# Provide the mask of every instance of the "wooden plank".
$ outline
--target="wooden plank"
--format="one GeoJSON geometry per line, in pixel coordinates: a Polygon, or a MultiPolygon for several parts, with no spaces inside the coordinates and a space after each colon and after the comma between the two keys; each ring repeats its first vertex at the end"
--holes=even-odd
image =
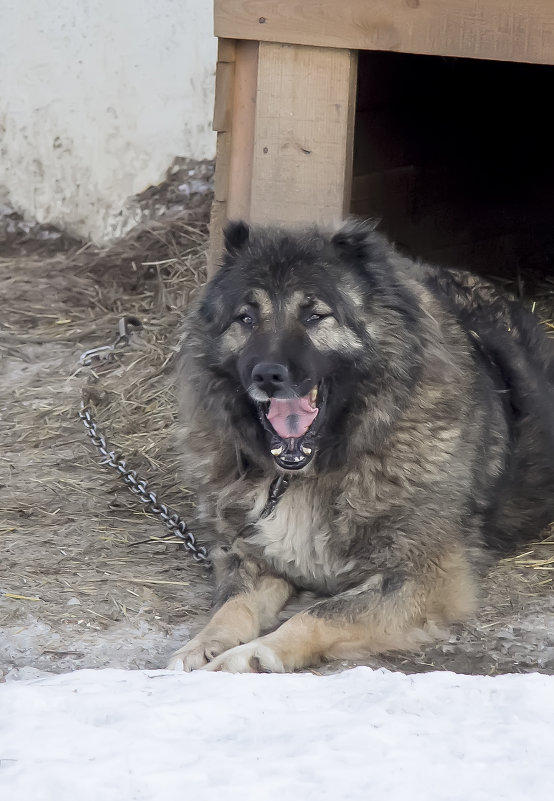
{"type": "Polygon", "coordinates": [[[218,43],[218,62],[226,62],[231,63],[235,61],[236,53],[236,41],[232,39],[219,38],[218,43]]]}
{"type": "Polygon", "coordinates": [[[233,104],[231,132],[228,199],[228,219],[250,219],[250,208],[252,173],[252,159],[254,144],[254,130],[258,61],[258,42],[241,41],[237,43],[234,79],[233,104]]]}
{"type": "Polygon", "coordinates": [[[231,126],[236,50],[237,42],[233,39],[219,39],[218,44],[218,58],[216,66],[215,96],[213,122],[213,131],[229,131],[231,126]]]}
{"type": "Polygon", "coordinates": [[[260,43],[250,210],[250,219],[254,222],[267,222],[285,224],[332,223],[341,219],[349,209],[355,102],[356,54],[346,50],[260,43]]]}
{"type": "Polygon", "coordinates": [[[207,259],[207,275],[208,279],[212,278],[219,266],[224,244],[223,237],[223,229],[227,220],[227,202],[214,200],[211,208],[210,223],[209,227],[210,235],[207,259]]]}
{"type": "Polygon", "coordinates": [[[216,36],[342,48],[394,51],[435,55],[554,64],[554,0],[423,0],[304,0],[298,3],[287,0],[215,0],[214,23],[216,36]]]}
{"type": "Polygon", "coordinates": [[[237,44],[234,39],[220,39],[218,43],[218,59],[216,71],[216,79],[213,128],[217,131],[216,162],[214,181],[214,198],[212,204],[210,219],[210,238],[208,251],[207,268],[208,278],[212,277],[218,265],[223,248],[223,230],[227,217],[227,205],[229,190],[229,183],[231,152],[231,131],[232,127],[235,80],[235,67],[237,44]]]}
{"type": "Polygon", "coordinates": [[[231,136],[230,132],[225,131],[217,133],[216,156],[216,166],[214,178],[214,199],[218,201],[227,201],[229,193],[229,180],[231,149],[231,136]]]}
{"type": "Polygon", "coordinates": [[[233,95],[234,77],[235,66],[234,62],[228,62],[218,61],[216,68],[215,93],[213,122],[212,126],[213,130],[218,132],[229,131],[231,127],[233,95]]]}
{"type": "Polygon", "coordinates": [[[250,197],[252,170],[252,156],[254,137],[254,117],[256,93],[258,44],[254,42],[236,42],[232,40],[220,40],[214,109],[214,128],[218,131],[213,199],[210,221],[210,240],[208,254],[208,275],[211,276],[217,267],[223,247],[223,228],[228,219],[250,219],[250,197]]]}
{"type": "Polygon", "coordinates": [[[343,132],[344,144],[346,151],[344,155],[342,206],[342,212],[341,217],[343,218],[350,213],[352,190],[353,173],[354,145],[356,114],[357,80],[358,74],[358,59],[356,51],[349,51],[349,63],[347,68],[349,73],[349,81],[348,90],[346,126],[343,132]]]}

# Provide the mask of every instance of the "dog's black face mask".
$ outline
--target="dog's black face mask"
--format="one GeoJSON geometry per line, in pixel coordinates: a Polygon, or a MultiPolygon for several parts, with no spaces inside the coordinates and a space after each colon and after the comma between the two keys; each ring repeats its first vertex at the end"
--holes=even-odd
{"type": "Polygon", "coordinates": [[[209,358],[211,370],[228,381],[229,403],[236,408],[231,417],[235,426],[252,433],[252,419],[257,425],[255,440],[248,433],[250,449],[262,448],[281,469],[298,471],[307,467],[319,452],[340,448],[345,418],[356,398],[356,389],[375,363],[375,344],[366,314],[366,296],[372,284],[363,265],[357,267],[356,260],[368,260],[368,247],[363,246],[373,229],[363,228],[353,242],[344,245],[339,234],[329,239],[316,232],[299,236],[269,229],[250,230],[243,222],[227,228],[225,261],[208,288],[200,311],[209,332],[209,358]],[[349,262],[345,264],[342,251],[347,247],[349,262]],[[245,415],[250,417],[250,425],[246,426],[245,415]]]}
{"type": "Polygon", "coordinates": [[[300,313],[300,318],[286,324],[286,306],[272,310],[270,318],[262,321],[260,308],[253,304],[241,325],[249,327],[250,331],[247,341],[236,362],[242,386],[255,406],[260,423],[264,429],[270,453],[279,467],[290,470],[298,470],[308,466],[317,449],[317,435],[324,421],[326,408],[326,379],[333,366],[315,348],[303,328],[310,316],[313,324],[317,315],[304,308],[300,313]],[[275,334],[263,329],[270,326],[274,328],[275,334]],[[284,324],[279,335],[279,323],[282,318],[284,324]]]}

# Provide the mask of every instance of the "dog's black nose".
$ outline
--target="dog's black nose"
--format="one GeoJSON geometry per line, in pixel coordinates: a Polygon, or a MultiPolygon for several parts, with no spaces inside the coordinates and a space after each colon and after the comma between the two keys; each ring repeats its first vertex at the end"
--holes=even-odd
{"type": "Polygon", "coordinates": [[[276,363],[260,362],[253,368],[251,376],[253,383],[260,389],[264,391],[270,396],[279,390],[284,388],[289,379],[289,372],[286,366],[276,363]]]}

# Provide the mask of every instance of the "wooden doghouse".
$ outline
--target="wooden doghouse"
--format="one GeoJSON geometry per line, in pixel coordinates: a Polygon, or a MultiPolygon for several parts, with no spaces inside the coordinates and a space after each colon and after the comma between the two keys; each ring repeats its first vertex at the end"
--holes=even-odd
{"type": "Polygon", "coordinates": [[[219,38],[214,127],[218,131],[215,191],[211,228],[211,270],[221,250],[221,228],[227,218],[286,224],[334,223],[349,213],[382,218],[381,226],[402,248],[421,258],[494,270],[554,262],[554,135],[551,121],[554,86],[554,0],[246,0],[215,0],[215,33],[219,38]]]}

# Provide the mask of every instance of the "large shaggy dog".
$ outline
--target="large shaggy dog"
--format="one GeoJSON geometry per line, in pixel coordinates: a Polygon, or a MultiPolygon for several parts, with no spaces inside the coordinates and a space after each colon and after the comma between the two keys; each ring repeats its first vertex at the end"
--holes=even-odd
{"type": "Polygon", "coordinates": [[[186,319],[181,355],[180,388],[188,481],[198,492],[199,523],[204,536],[211,535],[216,582],[215,613],[206,627],[171,658],[171,668],[241,671],[289,671],[332,658],[360,658],[366,653],[411,648],[439,634],[449,622],[466,618],[475,609],[480,575],[494,552],[536,534],[554,518],[554,349],[535,319],[514,301],[500,296],[490,284],[461,271],[441,270],[400,257],[370,225],[350,221],[333,235],[315,229],[295,233],[231,223],[227,230],[224,263],[186,319]],[[277,627],[277,615],[300,590],[311,590],[318,599],[277,627]]]}

